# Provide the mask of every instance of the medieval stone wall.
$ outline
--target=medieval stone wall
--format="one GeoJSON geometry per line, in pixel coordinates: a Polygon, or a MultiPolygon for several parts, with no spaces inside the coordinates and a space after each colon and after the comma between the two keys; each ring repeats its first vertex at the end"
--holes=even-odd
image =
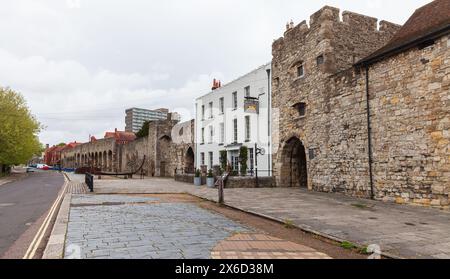
{"type": "MultiPolygon", "coordinates": [[[[278,187],[294,187],[303,186],[313,190],[329,192],[342,192],[352,196],[370,197],[372,193],[370,185],[367,117],[366,74],[364,69],[348,68],[353,62],[385,44],[397,29],[396,25],[385,22],[380,22],[380,30],[376,29],[376,20],[347,12],[343,12],[343,22],[336,21],[337,9],[326,7],[312,16],[310,28],[304,23],[286,32],[285,37],[275,42],[273,46],[273,107],[275,124],[273,128],[274,152],[274,168],[278,187]],[[302,77],[296,77],[296,67],[299,62],[304,63],[306,74],[302,77]],[[306,112],[303,117],[293,105],[301,102],[306,103],[306,112]],[[317,65],[317,58],[325,52],[323,65],[317,65]],[[306,170],[301,169],[300,158],[304,158],[306,170]]],[[[371,116],[373,160],[374,197],[381,200],[441,206],[447,205],[450,185],[450,151],[449,147],[450,109],[450,41],[446,36],[425,49],[415,49],[386,59],[370,67],[369,72],[370,112],[371,116]]]]}
{"type": "Polygon", "coordinates": [[[149,162],[152,159],[148,156],[149,152],[148,138],[140,138],[122,146],[121,149],[121,167],[122,165],[121,171],[127,173],[131,172],[135,172],[142,166],[142,168],[144,175],[148,176],[152,174],[151,166],[149,162]]]}
{"type": "Polygon", "coordinates": [[[383,61],[374,65],[370,68],[370,100],[372,117],[374,166],[374,176],[376,188],[376,196],[381,199],[394,200],[400,203],[411,202],[428,205],[449,205],[448,198],[450,187],[450,37],[446,36],[436,41],[434,45],[421,49],[416,48],[383,61]]]}
{"type": "Polygon", "coordinates": [[[75,168],[91,166],[102,169],[104,171],[115,171],[119,169],[118,158],[119,154],[117,145],[115,139],[109,138],[82,144],[75,147],[66,151],[62,152],[61,157],[62,167],[69,168],[75,168]]]}
{"type": "Polygon", "coordinates": [[[293,28],[286,31],[284,37],[274,42],[273,47],[272,103],[274,124],[273,134],[274,171],[278,187],[306,187],[319,191],[342,192],[362,196],[368,196],[367,147],[365,125],[365,96],[334,90],[335,84],[354,89],[355,83],[353,71],[345,71],[357,58],[367,55],[387,42],[397,29],[395,25],[383,22],[382,29],[378,30],[376,19],[347,12],[343,12],[343,22],[339,17],[339,10],[331,7],[325,7],[310,17],[310,27],[304,22],[293,28]],[[301,103],[306,104],[305,115],[300,115],[295,105],[301,103]],[[304,69],[304,76],[298,76],[297,69],[302,64],[304,69]],[[318,63],[319,56],[323,57],[323,63],[318,63]],[[302,169],[303,164],[306,168],[302,169]]]}
{"type": "Polygon", "coordinates": [[[169,116],[169,120],[161,120],[149,122],[149,136],[135,140],[126,144],[117,144],[115,139],[102,139],[80,145],[70,150],[63,152],[62,156],[63,167],[74,168],[92,166],[99,168],[105,172],[130,173],[137,172],[142,165],[144,175],[151,176],[173,177],[176,169],[183,170],[184,173],[192,173],[194,162],[194,120],[178,124],[178,120],[171,120],[169,116]],[[192,158],[189,157],[188,154],[192,154],[192,158]]]}

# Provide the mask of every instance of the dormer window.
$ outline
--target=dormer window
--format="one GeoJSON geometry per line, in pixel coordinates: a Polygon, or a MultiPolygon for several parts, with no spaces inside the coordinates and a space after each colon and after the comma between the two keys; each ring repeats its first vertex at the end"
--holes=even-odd
{"type": "Polygon", "coordinates": [[[292,107],[295,109],[296,109],[300,117],[302,117],[306,115],[306,103],[301,102],[296,104],[292,107]]]}
{"type": "Polygon", "coordinates": [[[318,56],[316,60],[317,60],[317,66],[319,66],[323,64],[324,62],[324,57],[325,56],[322,55],[318,56]]]}

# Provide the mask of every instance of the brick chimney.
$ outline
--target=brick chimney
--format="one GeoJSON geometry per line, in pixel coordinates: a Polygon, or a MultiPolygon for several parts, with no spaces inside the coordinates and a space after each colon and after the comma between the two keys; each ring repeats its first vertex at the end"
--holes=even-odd
{"type": "Polygon", "coordinates": [[[213,79],[213,83],[212,90],[215,90],[221,87],[221,81],[219,80],[213,79]]]}

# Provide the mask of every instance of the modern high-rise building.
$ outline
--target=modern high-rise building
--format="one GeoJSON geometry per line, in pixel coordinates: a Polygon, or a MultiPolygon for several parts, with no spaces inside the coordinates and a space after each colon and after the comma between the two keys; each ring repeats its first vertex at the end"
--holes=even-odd
{"type": "Polygon", "coordinates": [[[131,108],[126,110],[126,114],[125,121],[126,125],[125,130],[129,132],[137,133],[141,129],[143,125],[146,121],[163,120],[167,119],[169,111],[170,110],[162,108],[160,109],[152,110],[137,108],[131,108]]]}

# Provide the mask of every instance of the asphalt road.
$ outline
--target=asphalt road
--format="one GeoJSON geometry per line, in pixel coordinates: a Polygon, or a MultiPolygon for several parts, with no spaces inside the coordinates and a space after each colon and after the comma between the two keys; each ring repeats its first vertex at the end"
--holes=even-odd
{"type": "Polygon", "coordinates": [[[31,226],[43,216],[50,208],[56,199],[58,194],[64,183],[64,178],[62,174],[54,172],[39,172],[35,173],[31,173],[26,177],[17,181],[5,184],[0,187],[0,256],[4,254],[27,230],[31,226]]]}

